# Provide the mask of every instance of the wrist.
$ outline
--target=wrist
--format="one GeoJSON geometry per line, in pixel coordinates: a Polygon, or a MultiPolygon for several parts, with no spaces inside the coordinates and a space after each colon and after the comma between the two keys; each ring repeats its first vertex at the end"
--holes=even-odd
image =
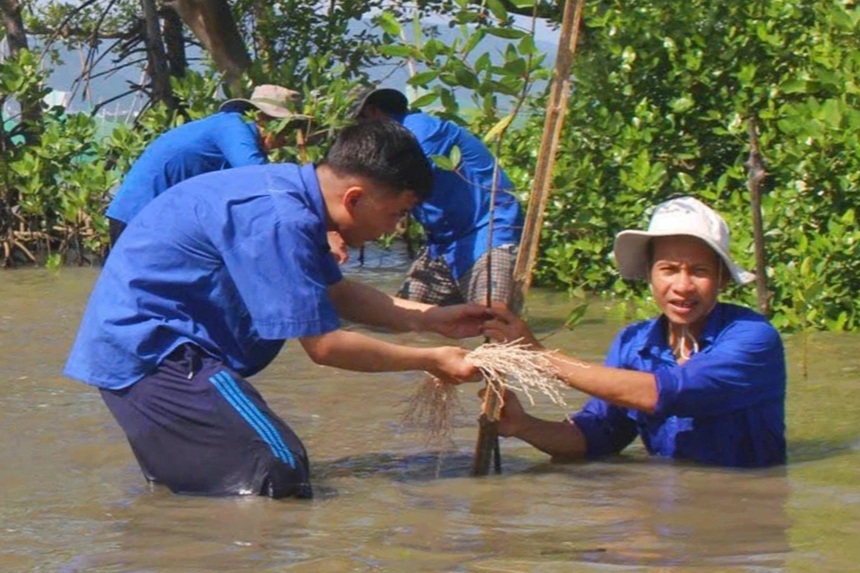
{"type": "Polygon", "coordinates": [[[540,420],[524,412],[520,420],[510,428],[509,436],[517,438],[528,442],[528,436],[540,422],[540,420]]]}

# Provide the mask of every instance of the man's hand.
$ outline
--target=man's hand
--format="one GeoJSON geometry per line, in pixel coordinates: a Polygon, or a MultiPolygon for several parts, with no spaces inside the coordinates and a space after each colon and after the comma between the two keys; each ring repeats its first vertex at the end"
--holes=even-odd
{"type": "Polygon", "coordinates": [[[328,242],[332,255],[339,265],[345,264],[349,259],[348,249],[346,243],[339,233],[335,231],[329,231],[327,234],[328,242]]]}
{"type": "Polygon", "coordinates": [[[493,316],[485,306],[469,303],[450,306],[432,308],[426,311],[424,318],[425,326],[424,330],[435,332],[451,338],[464,338],[480,335],[485,322],[493,316]]]}
{"type": "Polygon", "coordinates": [[[496,302],[489,311],[493,317],[483,323],[482,329],[482,333],[487,337],[496,342],[505,343],[520,339],[526,344],[537,350],[542,348],[542,345],[538,342],[526,323],[502,304],[496,302]]]}
{"type": "MultiPolygon", "coordinates": [[[[503,395],[503,406],[501,410],[497,428],[499,435],[506,437],[518,437],[518,433],[521,427],[528,423],[530,417],[525,411],[516,395],[512,390],[505,388],[503,395]]],[[[488,390],[484,388],[477,393],[482,399],[488,390]]]]}
{"type": "Polygon", "coordinates": [[[444,382],[458,384],[465,382],[473,382],[481,379],[481,374],[479,369],[464,359],[469,351],[458,347],[446,346],[433,349],[435,366],[428,370],[429,373],[444,382]]]}

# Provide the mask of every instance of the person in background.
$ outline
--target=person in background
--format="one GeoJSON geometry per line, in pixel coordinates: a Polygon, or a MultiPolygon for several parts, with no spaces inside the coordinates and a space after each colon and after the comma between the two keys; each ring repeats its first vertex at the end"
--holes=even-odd
{"type": "MultiPolygon", "coordinates": [[[[781,336],[763,316],[747,308],[717,301],[720,292],[731,280],[744,285],[755,277],[737,266],[730,257],[728,228],[721,216],[693,197],[682,197],[657,205],[647,231],[627,230],[617,234],[613,250],[622,278],[648,280],[661,316],[625,327],[613,342],[604,365],[592,364],[558,352],[550,357],[560,380],[592,397],[579,412],[562,421],[541,420],[526,413],[513,392],[506,392],[499,427],[500,435],[518,437],[558,460],[597,458],[620,452],[639,435],[649,453],[657,456],[728,467],[760,467],[786,463],[784,408],[786,392],[786,366],[781,336]]],[[[485,334],[498,342],[521,339],[535,349],[544,349],[524,322],[503,308],[496,308],[496,316],[485,325],[485,334]]]]}
{"type": "Polygon", "coordinates": [[[407,274],[398,296],[428,303],[444,305],[465,302],[487,302],[488,277],[493,278],[490,288],[491,300],[509,303],[513,287],[513,273],[523,225],[522,208],[513,193],[513,185],[492,154],[478,138],[453,122],[441,119],[422,112],[410,111],[406,96],[395,88],[364,89],[358,96],[352,115],[359,120],[390,119],[400,123],[415,135],[427,157],[440,156],[449,157],[454,147],[459,148],[461,159],[454,171],[444,170],[432,163],[433,187],[428,200],[416,206],[410,213],[425,231],[426,242],[407,274]],[[492,222],[492,244],[490,250],[489,237],[492,222]]]}
{"type": "Polygon", "coordinates": [[[396,331],[428,331],[456,338],[478,335],[489,310],[477,304],[440,307],[391,297],[370,286],[345,279],[329,251],[327,232],[336,230],[352,248],[392,231],[406,212],[429,195],[431,168],[410,131],[389,121],[362,123],[343,130],[320,165],[277,164],[245,167],[205,174],[186,180],[150,202],[128,225],[96,282],[64,370],[66,376],[99,387],[102,398],[125,433],[146,478],[179,493],[210,495],[260,494],[275,497],[311,497],[309,458],[299,437],[268,405],[246,378],[260,372],[278,355],[286,340],[297,338],[307,355],[317,364],[363,372],[426,371],[451,384],[480,379],[478,370],[464,359],[468,350],[456,346],[408,347],[340,328],[340,319],[396,331]]]}
{"type": "MultiPolygon", "coordinates": [[[[169,188],[191,177],[214,171],[268,163],[268,153],[287,144],[287,136],[290,131],[306,126],[311,119],[294,111],[301,97],[298,92],[276,85],[265,84],[255,87],[249,99],[237,98],[225,101],[215,114],[174,128],[156,138],[133,164],[107,208],[111,246],[115,245],[126,226],[149,202],[169,188]],[[273,131],[276,120],[291,120],[278,132],[273,131]],[[247,121],[244,113],[252,109],[256,110],[254,121],[247,121]]],[[[329,238],[333,254],[338,262],[345,262],[348,257],[345,245],[338,235],[332,234],[329,238]]]]}

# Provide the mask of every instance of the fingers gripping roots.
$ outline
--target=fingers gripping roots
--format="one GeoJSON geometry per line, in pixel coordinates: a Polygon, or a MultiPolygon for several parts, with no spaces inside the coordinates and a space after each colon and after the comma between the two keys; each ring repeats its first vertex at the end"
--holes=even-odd
{"type": "MultiPolygon", "coordinates": [[[[487,383],[487,392],[495,392],[500,409],[503,404],[503,393],[505,388],[524,394],[533,406],[536,394],[542,394],[556,405],[565,406],[564,393],[568,388],[556,375],[555,369],[549,358],[555,351],[533,351],[519,339],[508,343],[486,343],[467,354],[466,359],[481,371],[487,383]]],[[[459,408],[459,393],[456,386],[443,382],[429,375],[419,386],[408,402],[407,410],[402,419],[403,423],[425,431],[428,443],[450,442],[454,415],[459,408]]]]}

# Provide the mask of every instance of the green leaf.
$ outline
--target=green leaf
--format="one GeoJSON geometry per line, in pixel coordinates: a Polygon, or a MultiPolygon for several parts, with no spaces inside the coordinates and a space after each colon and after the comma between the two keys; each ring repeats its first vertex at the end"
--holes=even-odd
{"type": "Polygon", "coordinates": [[[464,66],[460,65],[454,68],[454,74],[456,79],[459,84],[470,89],[474,89],[478,87],[479,83],[477,78],[473,72],[464,66]]]}
{"type": "Polygon", "coordinates": [[[499,0],[485,0],[487,6],[496,18],[501,21],[505,21],[508,17],[508,13],[502,2],[499,0]]]}
{"type": "Polygon", "coordinates": [[[484,28],[478,28],[467,38],[466,42],[463,47],[461,53],[461,57],[465,58],[467,56],[473,51],[485,36],[484,28]]]}
{"type": "Polygon", "coordinates": [[[421,72],[411,77],[407,82],[409,85],[418,86],[425,86],[436,79],[439,75],[437,71],[433,70],[429,70],[424,72],[421,72]]]}
{"type": "Polygon", "coordinates": [[[382,28],[385,33],[398,37],[401,35],[402,29],[400,24],[392,13],[388,12],[384,12],[377,17],[377,22],[382,28]]]}
{"type": "Polygon", "coordinates": [[[484,72],[492,67],[492,62],[489,53],[485,52],[478,57],[474,64],[474,69],[478,72],[484,72]]]}
{"type": "Polygon", "coordinates": [[[583,320],[588,308],[588,303],[583,303],[576,306],[567,316],[564,323],[564,327],[571,330],[583,320]]]}
{"type": "Polygon", "coordinates": [[[511,39],[520,39],[526,35],[526,32],[510,28],[488,27],[483,29],[489,34],[500,38],[511,39]]]}
{"type": "Polygon", "coordinates": [[[798,79],[791,79],[782,83],[780,86],[781,91],[786,94],[805,93],[808,89],[808,82],[804,80],[798,79]]]}
{"type": "Polygon", "coordinates": [[[459,146],[456,145],[452,147],[451,152],[449,156],[450,162],[454,169],[460,165],[462,155],[459,146]]]}
{"type": "Polygon", "coordinates": [[[385,56],[395,58],[410,58],[418,56],[416,47],[399,44],[387,44],[389,45],[379,46],[379,52],[385,56]]]}
{"type": "Polygon", "coordinates": [[[435,164],[439,168],[446,171],[454,171],[455,167],[450,158],[445,156],[439,155],[432,155],[431,159],[435,164]]]}
{"type": "Polygon", "coordinates": [[[526,56],[535,54],[537,52],[535,44],[534,39],[531,35],[526,35],[520,41],[518,47],[518,52],[522,55],[526,56]]]}
{"type": "Polygon", "coordinates": [[[489,143],[499,136],[500,134],[504,132],[511,123],[515,117],[513,113],[512,113],[505,116],[499,121],[484,135],[483,139],[484,143],[489,143]]]}
{"type": "Polygon", "coordinates": [[[669,105],[672,110],[677,113],[681,113],[691,109],[694,105],[693,99],[688,96],[683,96],[675,99],[671,101],[669,105]]]}
{"type": "Polygon", "coordinates": [[[438,54],[442,53],[446,48],[439,40],[434,38],[425,43],[423,50],[423,55],[425,56],[425,60],[432,61],[436,58],[438,54]]]}
{"type": "Polygon", "coordinates": [[[429,92],[417,98],[412,104],[412,107],[419,108],[423,108],[435,102],[439,97],[438,93],[434,92],[429,92]]]}
{"type": "Polygon", "coordinates": [[[830,128],[838,128],[841,122],[842,116],[841,101],[834,99],[828,99],[821,107],[817,116],[827,124],[830,128]]]}

